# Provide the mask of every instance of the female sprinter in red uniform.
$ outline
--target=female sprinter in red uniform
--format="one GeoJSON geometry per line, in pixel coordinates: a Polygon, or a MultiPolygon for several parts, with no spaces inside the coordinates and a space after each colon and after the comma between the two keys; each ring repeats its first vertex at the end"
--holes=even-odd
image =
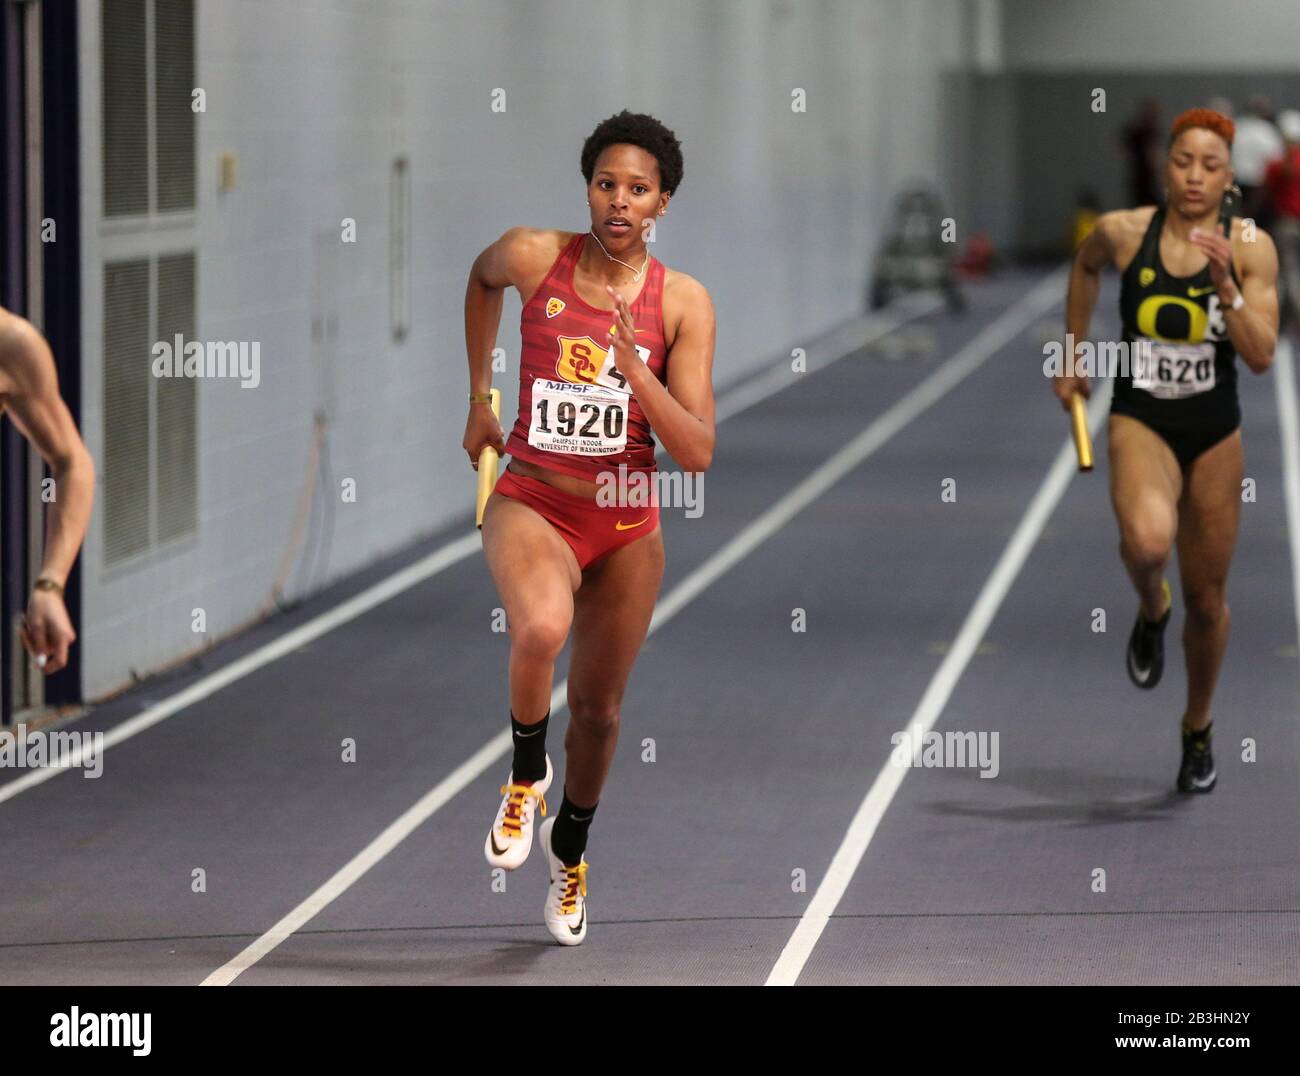
{"type": "MultiPolygon", "coordinates": [[[[1113,264],[1122,275],[1120,305],[1131,370],[1116,376],[1109,420],[1110,492],[1121,535],[1120,554],[1141,601],[1126,653],[1129,676],[1138,687],[1154,688],[1163,668],[1163,635],[1173,598],[1163,574],[1176,540],[1186,618],[1183,638],[1188,680],[1188,702],[1182,718],[1183,758],[1176,785],[1182,792],[1210,792],[1217,778],[1210,749],[1211,699],[1230,632],[1226,580],[1237,534],[1244,466],[1235,362],[1238,353],[1253,372],[1262,375],[1271,365],[1278,331],[1277,258],[1271,237],[1224,210],[1224,197],[1231,184],[1232,120],[1210,109],[1191,109],[1174,120],[1165,168],[1166,204],[1105,213],[1079,251],[1070,277],[1066,326],[1077,342],[1085,339],[1103,268],[1113,264]],[[1137,342],[1150,346],[1149,362],[1134,355],[1137,342]]],[[[1087,377],[1058,377],[1053,388],[1067,409],[1072,391],[1089,392],[1087,377]]]]}
{"type": "Polygon", "coordinates": [[[597,504],[598,475],[655,471],[654,433],[685,472],[707,470],[715,443],[712,373],[714,316],[709,293],[691,277],[666,268],[646,251],[647,234],[680,184],[683,168],[679,141],[652,116],[622,112],[601,123],[582,146],[581,161],[591,219],[589,233],[513,227],[477,257],[470,274],[465,305],[471,400],[463,445],[473,466],[487,444],[512,457],[485,506],[482,530],[485,555],[507,613],[511,643],[509,669],[513,762],[484,852],[492,865],[516,869],[531,849],[535,809],[546,815],[544,795],[555,775],[545,745],[555,660],[572,628],[573,644],[568,683],[567,771],[561,808],[538,829],[551,877],[543,918],[557,942],[576,946],[586,937],[586,838],[616,746],[624,688],[651,621],[665,562],[657,506],[597,504]],[[507,442],[486,401],[504,290],[509,285],[520,292],[522,346],[518,416],[507,442]]]}

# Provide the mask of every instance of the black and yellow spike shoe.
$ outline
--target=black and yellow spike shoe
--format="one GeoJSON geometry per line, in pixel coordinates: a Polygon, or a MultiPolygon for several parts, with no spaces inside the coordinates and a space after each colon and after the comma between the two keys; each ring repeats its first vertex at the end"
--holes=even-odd
{"type": "Polygon", "coordinates": [[[1178,791],[1186,793],[1208,793],[1214,788],[1217,778],[1211,748],[1210,725],[1204,731],[1194,732],[1182,729],[1182,760],[1177,780],[1178,791]]]}
{"type": "Polygon", "coordinates": [[[1168,580],[1164,579],[1162,583],[1162,591],[1167,604],[1165,613],[1159,621],[1153,623],[1145,620],[1140,609],[1128,643],[1126,666],[1129,677],[1136,686],[1145,689],[1154,688],[1160,680],[1164,667],[1163,634],[1172,612],[1172,593],[1168,580]]]}

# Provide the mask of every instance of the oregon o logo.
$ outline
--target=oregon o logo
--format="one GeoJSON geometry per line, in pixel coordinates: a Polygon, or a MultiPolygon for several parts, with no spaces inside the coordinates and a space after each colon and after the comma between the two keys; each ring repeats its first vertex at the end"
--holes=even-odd
{"type": "Polygon", "coordinates": [[[1198,343],[1204,340],[1209,317],[1204,308],[1188,299],[1176,296],[1164,295],[1153,295],[1144,300],[1139,306],[1137,312],[1137,325],[1140,332],[1147,337],[1167,342],[1184,343],[1198,343]],[[1182,308],[1187,312],[1188,326],[1187,334],[1181,337],[1163,335],[1157,331],[1157,322],[1161,308],[1171,303],[1182,308]]]}

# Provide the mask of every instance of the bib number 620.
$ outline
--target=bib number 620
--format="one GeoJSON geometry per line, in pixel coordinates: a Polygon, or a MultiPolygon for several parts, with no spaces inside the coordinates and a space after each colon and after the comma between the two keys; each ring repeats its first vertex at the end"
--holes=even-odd
{"type": "Polygon", "coordinates": [[[1198,394],[1213,389],[1215,385],[1214,349],[1213,344],[1184,345],[1153,343],[1148,350],[1138,347],[1134,358],[1133,385],[1160,398],[1174,399],[1198,394]]]}

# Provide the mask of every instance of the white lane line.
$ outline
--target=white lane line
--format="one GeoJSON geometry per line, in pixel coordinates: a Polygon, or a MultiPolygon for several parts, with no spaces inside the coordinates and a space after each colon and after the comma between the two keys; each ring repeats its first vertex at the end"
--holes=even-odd
{"type": "Polygon", "coordinates": [[[684,605],[848,474],[894,435],[953,388],[1023,330],[1036,317],[1059,302],[1065,283],[1065,271],[1056,271],[1041,281],[1014,306],[1007,309],[925,380],[910,391],[703,564],[689,575],[656,608],[652,628],[673,616],[684,605]]]}
{"type": "MultiPolygon", "coordinates": [[[[510,729],[506,728],[487,743],[393,822],[356,856],[310,896],[233,959],[209,975],[200,986],[227,986],[245,970],[270,952],[310,920],[385,856],[414,830],[509,750],[512,742],[510,729]]],[[[551,697],[553,707],[560,689],[551,697]]]]}
{"type": "MultiPolygon", "coordinates": [[[[364,613],[481,549],[481,538],[476,531],[456,540],[259,648],[201,679],[182,691],[154,705],[103,734],[102,751],[146,730],[178,712],[364,613]]],[[[83,740],[78,739],[76,748],[67,754],[65,766],[33,769],[19,778],[0,786],[0,804],[64,771],[81,766],[83,740]]]]}
{"type": "Polygon", "coordinates": [[[1300,648],[1300,419],[1297,415],[1297,397],[1292,348],[1289,340],[1281,338],[1276,345],[1274,362],[1283,466],[1283,481],[1293,577],[1293,606],[1296,614],[1297,644],[1300,648]]]}
{"type": "Polygon", "coordinates": [[[864,316],[846,324],[810,346],[805,356],[806,373],[793,373],[789,359],[780,359],[770,367],[730,390],[718,400],[715,409],[715,423],[719,423],[785,389],[812,373],[819,371],[914,320],[941,307],[944,300],[932,294],[920,293],[905,298],[876,314],[864,316]]]}
{"type": "MultiPolygon", "coordinates": [[[[477,530],[450,542],[423,559],[204,678],[106,732],[98,750],[105,750],[142,732],[315,639],[480,551],[482,538],[477,530]]],[[[881,337],[941,306],[941,301],[934,296],[919,295],[906,298],[875,315],[855,319],[810,345],[808,373],[819,371],[881,337]]],[[[720,396],[715,407],[715,425],[797,382],[808,374],[793,375],[783,359],[720,396]]],[[[0,804],[66,771],[81,768],[83,752],[79,740],[76,748],[67,754],[65,766],[33,769],[21,777],[0,786],[0,804]]]]}
{"type": "MultiPolygon", "coordinates": [[[[1077,457],[1072,438],[1067,439],[962,626],[953,645],[933,677],[909,722],[908,731],[914,737],[924,736],[937,722],[959,679],[1077,469],[1077,457]]],[[[794,985],[858,868],[878,826],[909,769],[886,761],[858,808],[825,875],[764,985],[794,985]]],[[[1088,422],[1094,441],[1107,414],[1112,386],[1107,380],[1099,391],[1094,392],[1089,408],[1088,422]]]]}
{"type": "MultiPolygon", "coordinates": [[[[897,403],[680,582],[656,607],[647,635],[654,633],[707,587],[892,436],[1003,346],[1063,294],[1064,272],[1050,275],[897,403]]],[[[512,737],[506,728],[423,797],[324,884],[261,937],[203,981],[202,985],[225,985],[278,946],[360,878],[409,833],[510,750],[512,737]]],[[[567,706],[567,678],[554,687],[550,705],[553,718],[567,706]]]]}

